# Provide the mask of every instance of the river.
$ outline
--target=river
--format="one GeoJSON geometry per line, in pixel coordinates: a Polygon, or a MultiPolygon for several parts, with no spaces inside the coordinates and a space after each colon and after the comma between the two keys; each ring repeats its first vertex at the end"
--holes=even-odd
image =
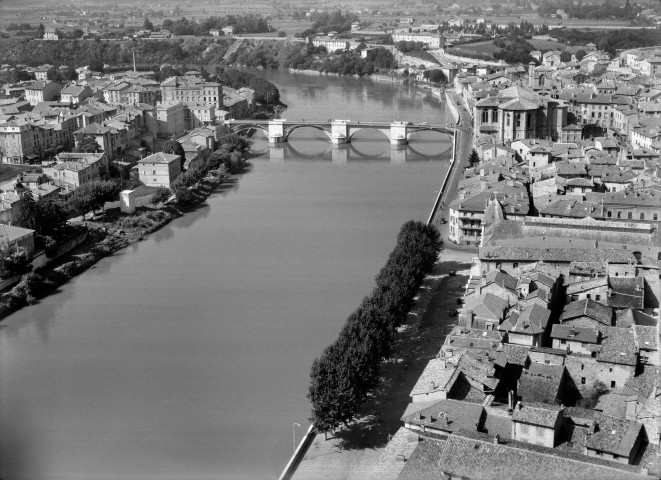
{"type": "MultiPolygon", "coordinates": [[[[253,168],[229,187],[212,195],[205,204],[142,241],[102,261],[35,306],[21,310],[0,323],[0,476],[3,480],[108,479],[276,479],[306,428],[309,405],[306,395],[310,362],[334,339],[348,314],[372,288],[374,276],[386,260],[401,224],[410,219],[426,219],[449,162],[448,140],[433,132],[414,136],[410,146],[393,152],[382,133],[357,134],[352,145],[334,152],[323,132],[303,128],[292,133],[289,145],[271,150],[263,136],[256,134],[253,168]]],[[[400,86],[349,78],[328,78],[276,72],[259,72],[280,87],[283,101],[290,105],[283,118],[372,120],[447,123],[444,104],[426,94],[400,86]]]]}

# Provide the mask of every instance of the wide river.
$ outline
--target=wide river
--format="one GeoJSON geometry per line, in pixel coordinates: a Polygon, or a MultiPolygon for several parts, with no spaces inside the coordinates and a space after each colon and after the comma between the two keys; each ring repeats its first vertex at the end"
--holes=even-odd
{"type": "MultiPolygon", "coordinates": [[[[271,149],[263,136],[256,135],[254,149],[262,153],[252,160],[253,168],[232,186],[211,196],[206,204],[138,243],[101,262],[36,305],[22,310],[0,323],[0,476],[1,480],[148,479],[273,479],[279,474],[308,425],[309,403],[306,397],[311,361],[334,339],[347,316],[371,290],[374,277],[392,249],[400,224],[410,219],[426,220],[448,165],[448,138],[429,132],[413,136],[409,147],[393,151],[382,133],[356,134],[352,146],[334,151],[323,133],[312,129],[295,130],[285,148],[271,149]]],[[[288,119],[342,119],[447,123],[445,103],[407,87],[350,78],[332,78],[260,71],[280,88],[288,119]]]]}

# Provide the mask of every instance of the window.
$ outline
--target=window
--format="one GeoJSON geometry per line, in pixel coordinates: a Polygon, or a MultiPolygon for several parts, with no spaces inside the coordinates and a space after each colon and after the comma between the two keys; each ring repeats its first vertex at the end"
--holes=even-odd
{"type": "Polygon", "coordinates": [[[584,370],[584,364],[581,364],[581,370],[584,370]]]}
{"type": "Polygon", "coordinates": [[[511,123],[511,115],[512,114],[508,113],[506,115],[506,126],[508,126],[509,127],[511,123]]]}
{"type": "Polygon", "coordinates": [[[653,216],[653,220],[656,220],[654,221],[658,220],[658,213],[654,213],[653,216]]]}
{"type": "Polygon", "coordinates": [[[611,218],[612,216],[612,211],[607,211],[607,217],[611,218]]]}
{"type": "Polygon", "coordinates": [[[640,215],[640,220],[644,220],[644,212],[641,212],[640,215]]]}
{"type": "Polygon", "coordinates": [[[595,296],[595,300],[599,301],[601,299],[601,295],[597,294],[595,296]]]}
{"type": "Polygon", "coordinates": [[[616,380],[615,382],[614,380],[610,382],[610,384],[611,388],[615,388],[616,386],[616,380]]]}
{"type": "Polygon", "coordinates": [[[633,214],[632,212],[628,212],[627,217],[628,219],[632,219],[633,214]]]}
{"type": "Polygon", "coordinates": [[[502,266],[501,262],[497,262],[496,265],[496,269],[500,269],[502,266]]]}
{"type": "Polygon", "coordinates": [[[518,268],[518,262],[513,262],[512,267],[513,268],[518,268]]]}
{"type": "Polygon", "coordinates": [[[588,294],[586,295],[587,299],[591,299],[591,294],[588,294]]]}
{"type": "Polygon", "coordinates": [[[609,368],[609,372],[612,373],[613,369],[614,368],[609,368]]]}
{"type": "Polygon", "coordinates": [[[567,342],[566,339],[561,339],[560,342],[561,343],[559,344],[566,345],[567,342]]]}
{"type": "Polygon", "coordinates": [[[617,218],[620,219],[622,218],[622,211],[617,211],[617,218]]]}
{"type": "Polygon", "coordinates": [[[581,384],[584,385],[586,384],[586,377],[581,377],[581,384]]]}

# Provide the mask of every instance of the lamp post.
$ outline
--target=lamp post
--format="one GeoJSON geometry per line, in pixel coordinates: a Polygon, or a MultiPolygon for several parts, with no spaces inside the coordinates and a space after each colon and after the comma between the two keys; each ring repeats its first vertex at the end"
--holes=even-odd
{"type": "Polygon", "coordinates": [[[293,449],[295,454],[296,448],[296,427],[300,427],[301,426],[299,423],[293,422],[293,449]]]}

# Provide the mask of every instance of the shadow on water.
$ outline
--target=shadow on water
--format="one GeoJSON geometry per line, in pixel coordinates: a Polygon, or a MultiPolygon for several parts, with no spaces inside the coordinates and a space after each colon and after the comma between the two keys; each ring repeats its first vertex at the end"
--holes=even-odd
{"type": "Polygon", "coordinates": [[[348,428],[335,432],[334,437],[341,439],[340,448],[347,450],[358,449],[372,449],[384,447],[402,425],[401,418],[410,401],[410,393],[429,360],[437,355],[454,319],[449,317],[449,310],[456,307],[456,298],[462,295],[464,286],[468,279],[466,275],[447,276],[448,271],[468,270],[471,264],[448,261],[436,266],[431,275],[446,275],[438,281],[426,278],[420,290],[427,291],[431,296],[427,308],[422,311],[421,306],[415,306],[401,330],[396,341],[393,357],[382,363],[381,369],[382,381],[363,408],[360,418],[348,428]]]}

